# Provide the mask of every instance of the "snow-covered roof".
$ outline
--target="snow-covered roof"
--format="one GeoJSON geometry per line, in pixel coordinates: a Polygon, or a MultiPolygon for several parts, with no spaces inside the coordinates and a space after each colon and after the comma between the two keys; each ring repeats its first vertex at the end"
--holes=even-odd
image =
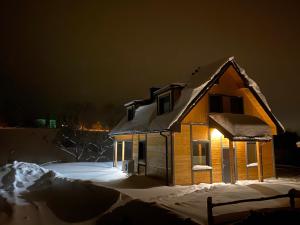
{"type": "Polygon", "coordinates": [[[175,102],[171,112],[160,115],[157,114],[157,105],[155,101],[147,105],[142,105],[137,108],[133,120],[127,121],[126,115],[114,128],[110,134],[113,135],[131,133],[156,132],[169,130],[173,130],[176,126],[215,83],[223,74],[230,65],[234,67],[237,72],[244,81],[246,85],[254,95],[277,126],[280,132],[284,130],[284,129],[280,122],[275,117],[272,113],[265,97],[256,83],[246,74],[244,69],[237,64],[233,56],[229,58],[220,60],[203,67],[198,67],[192,75],[190,79],[182,89],[179,99],[175,102]]]}
{"type": "Polygon", "coordinates": [[[211,125],[219,130],[228,138],[237,141],[268,141],[272,139],[272,132],[269,126],[265,122],[258,118],[253,116],[241,114],[223,113],[215,113],[209,115],[210,123],[211,125]]]}

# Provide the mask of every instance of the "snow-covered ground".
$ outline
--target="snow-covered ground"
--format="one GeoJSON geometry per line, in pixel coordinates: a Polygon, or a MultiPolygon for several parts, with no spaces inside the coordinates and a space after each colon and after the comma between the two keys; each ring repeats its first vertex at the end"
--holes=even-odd
{"type": "MultiPolygon", "coordinates": [[[[147,177],[135,176],[124,179],[121,172],[114,171],[115,168],[106,169],[103,163],[103,173],[110,172],[104,176],[93,176],[92,179],[95,184],[111,187],[129,196],[134,199],[139,199],[146,202],[155,202],[164,207],[184,217],[189,218],[200,224],[206,224],[207,219],[206,202],[208,196],[213,196],[213,202],[223,202],[251,198],[256,198],[276,195],[281,194],[285,194],[292,188],[300,189],[300,180],[299,176],[295,176],[287,178],[271,179],[267,179],[262,183],[255,181],[240,181],[233,185],[221,183],[213,184],[204,184],[185,186],[175,186],[171,187],[165,186],[158,181],[147,177]],[[111,180],[116,177],[120,177],[119,182],[118,179],[111,180]]],[[[256,209],[288,206],[289,200],[287,199],[274,200],[261,202],[246,203],[235,205],[218,207],[214,209],[214,215],[219,217],[219,219],[224,219],[229,212],[231,217],[241,215],[244,216],[243,212],[256,209]]],[[[46,167],[56,170],[66,176],[70,175],[80,179],[80,173],[75,174],[74,166],[60,170],[60,165],[54,164],[46,167]]],[[[81,163],[77,165],[84,166],[86,174],[89,170],[94,174],[93,164],[90,165],[81,163]]],[[[85,179],[89,175],[84,174],[81,179],[85,179]]]]}
{"type": "Polygon", "coordinates": [[[119,168],[112,167],[113,163],[111,162],[81,162],[79,163],[58,163],[48,164],[43,166],[44,168],[56,171],[61,176],[73,179],[77,179],[93,181],[104,182],[109,182],[126,179],[128,176],[121,171],[121,162],[118,163],[119,168]]]}
{"type": "Polygon", "coordinates": [[[90,181],[77,180],[66,178],[66,176],[32,163],[16,162],[0,167],[0,224],[13,225],[21,224],[26,225],[63,225],[72,224],[85,225],[96,224],[96,220],[105,212],[123,204],[122,202],[126,202],[127,196],[123,196],[119,191],[92,184],[90,181]]]}
{"type": "MultiPolygon", "coordinates": [[[[181,224],[206,224],[207,218],[206,200],[208,196],[213,196],[213,202],[221,202],[285,194],[292,188],[300,189],[300,180],[298,172],[286,173],[294,175],[276,179],[268,179],[261,183],[254,181],[243,181],[233,185],[220,183],[216,184],[204,184],[185,186],[164,186],[162,181],[142,176],[133,176],[129,177],[117,168],[112,168],[112,163],[79,163],[49,164],[42,167],[34,164],[16,162],[12,165],[7,165],[1,169],[0,174],[1,195],[0,200],[0,223],[6,221],[2,224],[39,224],[43,225],[58,224],[111,224],[115,225],[134,220],[133,224],[141,224],[141,221],[148,221],[143,224],[157,224],[157,220],[165,214],[163,224],[175,224],[178,219],[174,214],[180,217],[181,224]],[[111,212],[102,217],[105,212],[111,212]],[[192,220],[183,220],[188,217],[192,220]]],[[[274,200],[218,207],[212,211],[218,220],[225,221],[230,217],[242,218],[250,209],[270,208],[288,206],[289,199],[274,200]]]]}

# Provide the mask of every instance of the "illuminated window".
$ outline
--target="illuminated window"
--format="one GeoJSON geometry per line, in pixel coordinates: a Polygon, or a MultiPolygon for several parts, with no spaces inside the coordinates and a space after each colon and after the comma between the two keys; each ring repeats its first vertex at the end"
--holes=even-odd
{"type": "Polygon", "coordinates": [[[250,164],[257,163],[257,159],[256,144],[255,142],[248,142],[247,145],[247,164],[250,164]]]}
{"type": "Polygon", "coordinates": [[[209,142],[207,141],[193,141],[192,144],[193,151],[191,152],[193,153],[192,158],[193,162],[193,166],[198,165],[205,165],[209,166],[210,164],[210,159],[209,146],[209,142]]]}
{"type": "Polygon", "coordinates": [[[56,120],[52,119],[50,119],[49,122],[49,128],[51,128],[55,129],[56,127],[56,120]]]}

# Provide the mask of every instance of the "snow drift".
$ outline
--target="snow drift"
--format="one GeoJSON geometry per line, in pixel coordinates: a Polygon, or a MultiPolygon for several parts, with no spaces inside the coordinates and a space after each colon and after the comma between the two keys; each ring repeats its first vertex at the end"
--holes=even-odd
{"type": "Polygon", "coordinates": [[[6,191],[11,192],[16,192],[25,191],[29,186],[33,185],[36,180],[40,179],[43,175],[47,174],[47,178],[55,177],[55,173],[52,171],[45,169],[41,167],[36,164],[21,162],[14,161],[14,163],[12,164],[8,164],[2,167],[1,170],[1,174],[0,176],[2,185],[0,187],[6,191]]]}
{"type": "Polygon", "coordinates": [[[22,162],[16,162],[3,166],[0,170],[0,224],[33,224],[46,225],[50,224],[63,225],[71,223],[94,224],[96,219],[112,207],[119,204],[121,197],[120,192],[112,189],[94,185],[88,181],[74,180],[61,177],[60,175],[51,170],[45,169],[35,164],[22,162]]]}

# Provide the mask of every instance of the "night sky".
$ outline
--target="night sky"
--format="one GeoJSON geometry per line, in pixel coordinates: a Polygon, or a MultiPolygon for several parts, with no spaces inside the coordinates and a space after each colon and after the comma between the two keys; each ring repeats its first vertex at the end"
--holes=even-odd
{"type": "Polygon", "coordinates": [[[300,64],[300,1],[182,1],[178,4],[174,1],[109,1],[93,1],[83,0],[19,1],[8,0],[0,2],[0,45],[1,107],[18,110],[27,115],[36,115],[46,113],[56,113],[62,111],[67,105],[87,103],[99,110],[99,115],[104,118],[105,113],[129,100],[148,97],[149,87],[162,85],[167,83],[185,80],[197,66],[201,66],[224,57],[235,56],[238,62],[261,87],[269,102],[274,113],[288,129],[300,132],[300,84],[300,74],[298,68],[300,64]]]}

